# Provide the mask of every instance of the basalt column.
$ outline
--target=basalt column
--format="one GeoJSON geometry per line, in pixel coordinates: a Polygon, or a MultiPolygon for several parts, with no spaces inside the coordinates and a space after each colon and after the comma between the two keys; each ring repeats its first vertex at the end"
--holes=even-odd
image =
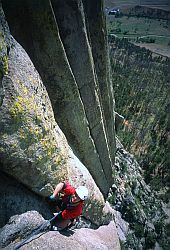
{"type": "MultiPolygon", "coordinates": [[[[74,152],[85,165],[92,175],[96,183],[104,195],[107,195],[109,188],[112,184],[112,167],[114,155],[113,151],[114,139],[111,144],[111,134],[109,129],[113,122],[111,112],[113,105],[108,106],[111,99],[111,90],[109,86],[107,56],[103,57],[107,46],[104,33],[102,34],[100,43],[102,44],[99,50],[102,56],[104,65],[100,68],[99,52],[95,51],[97,44],[93,42],[91,31],[89,29],[87,13],[84,13],[84,8],[82,1],[74,0],[57,1],[39,0],[24,0],[26,1],[18,0],[14,1],[10,1],[3,1],[3,6],[11,31],[14,36],[26,50],[33,62],[41,77],[50,97],[56,120],[66,136],[68,141],[74,152]],[[108,95],[108,102],[104,101],[102,95],[108,95]],[[101,69],[103,72],[103,79],[99,73],[101,69]],[[106,111],[108,108],[108,116],[106,111]]],[[[99,34],[103,24],[101,22],[94,32],[99,34]]],[[[98,3],[96,3],[96,11],[99,11],[98,3]]],[[[100,16],[102,17],[102,8],[100,16]]]]}
{"type": "MultiPolygon", "coordinates": [[[[53,0],[52,4],[55,15],[59,29],[60,35],[72,70],[75,78],[78,85],[79,92],[83,103],[86,115],[89,125],[91,135],[94,141],[94,143],[102,165],[103,171],[107,179],[108,183],[112,184],[112,163],[111,154],[109,148],[109,142],[107,134],[107,129],[105,125],[105,118],[104,116],[102,99],[100,97],[100,92],[97,73],[95,67],[94,59],[99,61],[98,54],[94,58],[92,48],[87,33],[87,28],[85,19],[85,15],[83,6],[82,1],[78,0],[64,0],[66,1],[58,0],[53,0]]],[[[104,95],[107,90],[107,83],[105,80],[105,86],[106,90],[105,92],[103,86],[104,95]]],[[[90,171],[96,171],[91,165],[90,167],[90,171]]],[[[102,68],[104,76],[107,70],[102,68]]],[[[97,33],[101,27],[93,31],[97,33]]],[[[104,40],[101,40],[101,44],[105,42],[104,40]]],[[[107,112],[110,112],[109,108],[107,112]]],[[[112,143],[113,141],[113,135],[112,137],[112,143]]],[[[98,9],[96,4],[96,8],[98,9]]],[[[98,61],[96,62],[98,65],[98,61]]],[[[113,128],[113,122],[112,125],[113,128]]]]}
{"type": "Polygon", "coordinates": [[[111,158],[114,163],[115,151],[115,142],[114,119],[114,100],[110,70],[110,64],[108,52],[109,52],[107,45],[108,45],[107,41],[106,20],[104,15],[103,6],[103,0],[83,0],[84,10],[86,19],[86,23],[90,45],[92,49],[93,58],[95,66],[95,69],[98,81],[99,86],[99,90],[100,102],[102,103],[104,122],[106,130],[111,158]]]}

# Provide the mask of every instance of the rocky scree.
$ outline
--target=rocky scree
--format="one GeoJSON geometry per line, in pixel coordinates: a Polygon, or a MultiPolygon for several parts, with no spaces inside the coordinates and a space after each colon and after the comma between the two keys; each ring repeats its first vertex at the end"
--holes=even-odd
{"type": "Polygon", "coordinates": [[[128,153],[117,139],[117,147],[115,167],[115,182],[109,195],[108,199],[114,209],[120,212],[124,220],[129,223],[129,228],[126,235],[126,240],[122,238],[122,243],[126,250],[128,248],[139,250],[140,249],[149,249],[154,247],[158,243],[164,249],[168,249],[167,226],[165,224],[165,220],[167,217],[163,210],[162,202],[157,198],[157,193],[150,188],[150,186],[145,183],[142,176],[143,173],[141,168],[137,162],[132,154],[128,153]]]}

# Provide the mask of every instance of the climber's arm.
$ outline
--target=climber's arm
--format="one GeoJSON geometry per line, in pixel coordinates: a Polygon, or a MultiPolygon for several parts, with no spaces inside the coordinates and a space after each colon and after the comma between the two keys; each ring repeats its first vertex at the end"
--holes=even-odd
{"type": "Polygon", "coordinates": [[[52,199],[56,199],[55,198],[58,194],[59,193],[62,191],[65,185],[65,183],[61,182],[58,184],[57,185],[53,193],[50,197],[51,201],[52,199]]]}

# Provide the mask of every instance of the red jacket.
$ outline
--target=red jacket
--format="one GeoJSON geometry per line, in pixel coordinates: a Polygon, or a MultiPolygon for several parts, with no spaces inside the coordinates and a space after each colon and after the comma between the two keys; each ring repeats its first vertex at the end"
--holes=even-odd
{"type": "Polygon", "coordinates": [[[67,207],[62,213],[62,218],[65,219],[73,219],[81,215],[82,213],[83,205],[83,201],[81,201],[75,204],[70,201],[71,195],[72,195],[76,192],[74,187],[67,183],[66,184],[65,182],[64,187],[62,191],[64,194],[63,198],[62,196],[63,203],[67,205],[67,207]]]}

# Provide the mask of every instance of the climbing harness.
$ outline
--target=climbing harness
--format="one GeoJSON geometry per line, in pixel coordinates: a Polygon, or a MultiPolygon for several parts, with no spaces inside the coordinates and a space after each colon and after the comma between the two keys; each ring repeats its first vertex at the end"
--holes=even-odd
{"type": "Polygon", "coordinates": [[[32,237],[37,234],[43,229],[52,221],[61,213],[63,212],[61,210],[60,212],[55,214],[56,215],[41,225],[36,229],[36,232],[35,229],[32,230],[31,235],[30,235],[24,240],[19,244],[13,248],[13,250],[17,250],[18,249],[25,244],[27,244],[26,242],[32,237]]]}

